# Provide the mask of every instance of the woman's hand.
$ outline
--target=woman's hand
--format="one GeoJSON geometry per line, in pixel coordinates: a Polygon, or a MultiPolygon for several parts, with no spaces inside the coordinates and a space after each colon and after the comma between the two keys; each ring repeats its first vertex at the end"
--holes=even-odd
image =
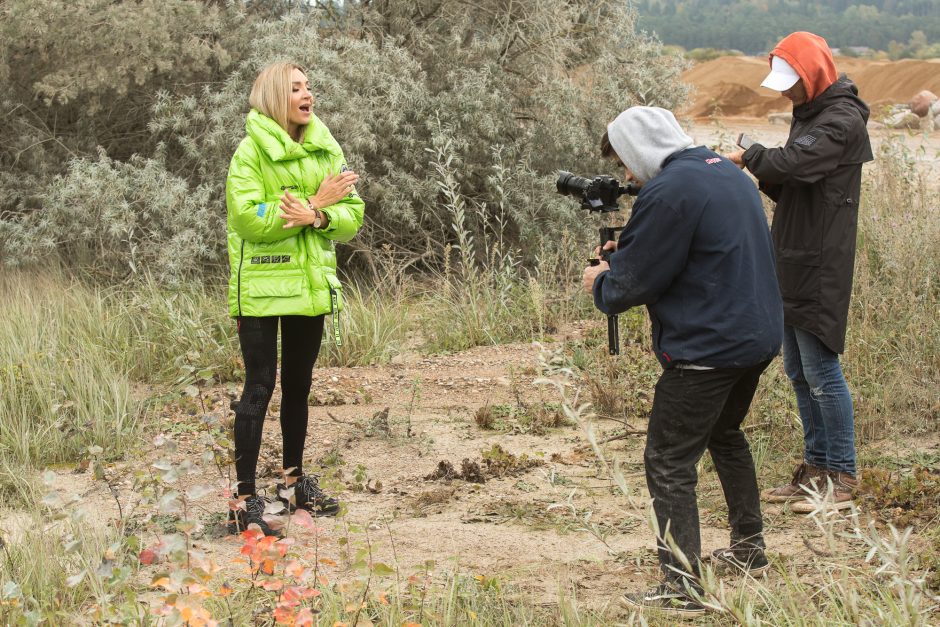
{"type": "Polygon", "coordinates": [[[317,190],[316,195],[308,199],[312,207],[318,210],[337,203],[353,191],[353,187],[358,180],[359,175],[349,169],[338,174],[325,177],[317,190]]]}
{"type": "Polygon", "coordinates": [[[281,198],[279,206],[282,212],[279,217],[285,220],[284,228],[286,229],[313,224],[318,216],[319,212],[314,208],[310,207],[309,204],[293,196],[289,192],[285,192],[284,196],[281,198]]]}

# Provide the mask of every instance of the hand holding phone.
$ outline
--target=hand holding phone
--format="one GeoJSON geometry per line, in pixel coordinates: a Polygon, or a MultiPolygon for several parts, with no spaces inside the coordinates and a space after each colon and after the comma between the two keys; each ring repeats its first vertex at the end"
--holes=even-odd
{"type": "Polygon", "coordinates": [[[755,141],[745,134],[741,133],[738,137],[736,142],[738,146],[745,150],[746,150],[756,143],[755,141]]]}

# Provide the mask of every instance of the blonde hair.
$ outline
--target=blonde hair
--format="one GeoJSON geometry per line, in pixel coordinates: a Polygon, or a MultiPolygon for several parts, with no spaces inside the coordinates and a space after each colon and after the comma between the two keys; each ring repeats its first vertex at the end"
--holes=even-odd
{"type": "Polygon", "coordinates": [[[254,83],[249,96],[249,105],[264,115],[274,120],[286,131],[288,130],[288,117],[291,89],[291,73],[295,69],[305,73],[303,68],[291,62],[277,62],[265,66],[258,75],[254,83]]]}

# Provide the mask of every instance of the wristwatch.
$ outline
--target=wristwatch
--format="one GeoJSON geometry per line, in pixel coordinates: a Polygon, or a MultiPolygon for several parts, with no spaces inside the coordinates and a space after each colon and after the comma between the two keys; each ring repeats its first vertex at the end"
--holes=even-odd
{"type": "Polygon", "coordinates": [[[307,204],[307,208],[314,211],[316,215],[314,222],[310,225],[314,228],[320,228],[323,223],[323,214],[318,209],[313,206],[312,202],[308,201],[307,204]]]}

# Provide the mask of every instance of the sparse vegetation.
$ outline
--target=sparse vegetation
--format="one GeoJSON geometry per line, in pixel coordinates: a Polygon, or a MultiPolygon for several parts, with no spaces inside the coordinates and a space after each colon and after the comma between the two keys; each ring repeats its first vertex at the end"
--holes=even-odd
{"type": "MultiPolygon", "coordinates": [[[[266,555],[272,565],[245,579],[218,579],[217,569],[194,549],[195,538],[211,537],[220,519],[186,503],[211,488],[204,480],[227,482],[230,441],[225,400],[201,392],[238,380],[240,366],[232,327],[219,304],[224,296],[197,286],[170,290],[155,283],[138,284],[132,289],[100,289],[51,271],[40,280],[22,273],[5,274],[0,287],[8,306],[0,316],[3,392],[0,401],[5,492],[21,513],[5,515],[2,579],[4,621],[80,610],[93,620],[138,620],[149,611],[139,603],[143,592],[165,599],[158,612],[170,623],[210,616],[241,620],[258,611],[303,622],[314,609],[318,620],[348,621],[364,611],[373,622],[411,621],[454,625],[474,612],[481,621],[549,624],[576,616],[575,625],[606,621],[567,598],[549,614],[528,605],[507,580],[467,577],[456,567],[416,574],[367,556],[373,533],[349,523],[347,564],[324,579],[310,579],[310,554],[289,544],[265,546],[250,534],[241,540],[248,554],[266,555]],[[44,505],[39,470],[59,463],[84,464],[119,495],[121,474],[112,469],[155,428],[201,445],[204,455],[198,466],[158,460],[149,471],[125,469],[145,500],[125,507],[117,524],[94,531],[61,490],[44,505]],[[28,560],[40,539],[27,529],[58,518],[55,545],[41,563],[28,560]],[[170,579],[140,583],[151,556],[170,579]],[[186,418],[162,423],[167,402],[186,418]],[[194,485],[173,486],[188,476],[194,485]]],[[[708,587],[713,603],[745,623],[804,624],[799,608],[814,602],[819,621],[900,620],[923,624],[937,607],[939,539],[932,530],[938,514],[935,454],[883,445],[884,439],[936,433],[937,407],[929,392],[940,388],[940,368],[928,347],[921,364],[901,359],[913,346],[940,347],[933,318],[938,242],[935,211],[913,158],[891,143],[868,176],[859,248],[859,269],[846,369],[857,392],[865,493],[859,514],[821,519],[816,535],[805,538],[815,557],[805,564],[775,563],[776,583],[748,582],[733,593],[714,579],[708,587]]],[[[473,298],[484,304],[508,288],[548,302],[567,302],[563,286],[577,283],[575,266],[550,278],[457,258],[450,273],[417,284],[406,278],[363,296],[365,289],[347,291],[347,320],[381,314],[401,323],[393,335],[361,331],[385,324],[347,325],[348,354],[334,364],[385,362],[406,351],[438,352],[440,338],[422,332],[443,291],[461,289],[465,262],[474,270],[473,298]]],[[[616,524],[568,500],[580,485],[544,459],[489,443],[476,459],[441,463],[433,478],[472,484],[516,476],[525,495],[535,472],[560,499],[550,507],[528,507],[524,499],[493,507],[480,521],[517,520],[524,529],[585,534],[603,544],[647,521],[634,481],[643,474],[624,465],[609,465],[612,483],[629,492],[627,521],[616,524]]],[[[611,360],[601,324],[591,326],[583,338],[557,344],[571,365],[571,384],[600,411],[585,434],[604,456],[642,432],[658,367],[645,349],[647,329],[641,312],[622,317],[625,355],[611,360]]],[[[576,421],[585,427],[586,407],[529,387],[528,372],[510,370],[505,400],[485,403],[467,413],[465,420],[485,432],[534,436],[576,421]]],[[[782,478],[801,442],[787,380],[773,366],[764,378],[748,428],[761,477],[782,478]]],[[[363,438],[398,448],[413,439],[414,421],[426,382],[413,380],[397,413],[382,409],[346,423],[363,438]]],[[[391,488],[368,464],[348,462],[342,441],[319,451],[325,484],[350,493],[379,494],[391,488]]],[[[337,408],[382,400],[337,382],[317,403],[337,408]]],[[[705,520],[721,521],[723,507],[708,460],[701,467],[705,520]]],[[[547,339],[550,335],[537,308],[514,312],[525,319],[505,339],[547,339]]],[[[556,327],[581,318],[588,307],[570,302],[554,311],[556,327]]],[[[495,341],[452,323],[453,346],[495,341]]],[[[415,501],[416,513],[454,501],[462,488],[451,485],[443,499],[415,501]]],[[[303,521],[290,522],[307,538],[303,521]]],[[[324,546],[338,540],[317,535],[324,546]]]]}
{"type": "MultiPolygon", "coordinates": [[[[0,83],[0,135],[0,441],[0,624],[43,624],[549,625],[668,624],[668,620],[620,613],[608,594],[559,580],[556,599],[536,598],[531,581],[552,579],[556,572],[481,572],[458,554],[451,560],[402,558],[401,527],[447,509],[447,518],[417,532],[416,545],[468,523],[513,523],[492,549],[507,563],[520,555],[509,546],[531,534],[566,534],[563,543],[538,543],[537,556],[584,540],[600,554],[567,562],[564,570],[638,579],[657,577],[639,451],[659,366],[650,353],[647,320],[641,309],[620,316],[623,355],[608,357],[602,319],[578,288],[593,221],[553,192],[555,167],[600,173],[595,137],[611,112],[637,102],[672,106],[685,94],[675,80],[682,62],[633,29],[635,15],[620,2],[514,2],[511,16],[487,0],[470,20],[462,2],[332,3],[223,3],[190,0],[126,3],[11,0],[0,13],[0,83]],[[235,327],[225,311],[221,187],[228,158],[239,135],[249,81],[261,63],[299,49],[312,74],[319,108],[364,179],[361,191],[369,203],[367,230],[340,253],[345,263],[342,345],[325,340],[315,377],[330,367],[340,376],[317,379],[308,403],[333,434],[311,433],[311,471],[359,513],[328,522],[270,507],[287,538],[275,542],[248,532],[230,539],[223,530],[232,474],[231,410],[243,374],[235,327]],[[542,365],[500,362],[499,344],[537,341],[552,354],[542,365]],[[137,33],[149,65],[104,53],[87,66],[83,50],[121,50],[126,33],[137,33]],[[436,367],[457,359],[467,386],[434,377],[436,367]],[[411,473],[409,486],[385,476],[390,459],[411,473]],[[365,372],[395,372],[387,387],[364,385],[365,372]],[[645,533],[651,542],[626,552],[617,541],[645,533]],[[378,501],[393,504],[379,517],[369,507],[378,501]],[[493,360],[497,376],[477,377],[493,360]],[[533,387],[537,375],[556,385],[533,387]]],[[[773,573],[766,581],[722,579],[706,568],[706,587],[719,624],[935,624],[940,606],[937,449],[940,377],[940,236],[935,175],[898,142],[886,141],[865,178],[856,281],[845,366],[855,397],[865,493],[856,512],[815,515],[811,529],[777,510],[766,517],[773,533],[794,524],[792,553],[774,553],[773,573]]],[[[762,482],[784,479],[803,441],[791,392],[778,364],[764,375],[747,429],[762,482]]],[[[714,529],[725,524],[720,488],[707,458],[700,467],[703,519],[714,529]]],[[[276,399],[267,421],[260,478],[279,478],[276,399]]]]}

